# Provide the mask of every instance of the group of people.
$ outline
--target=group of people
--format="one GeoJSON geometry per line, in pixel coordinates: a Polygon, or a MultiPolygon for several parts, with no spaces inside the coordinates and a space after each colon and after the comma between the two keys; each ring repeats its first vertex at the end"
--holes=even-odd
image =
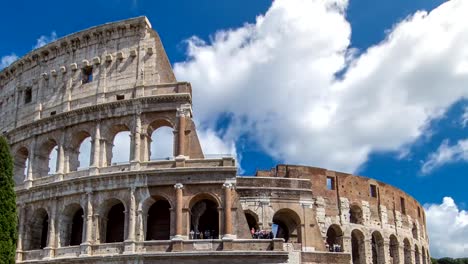
{"type": "Polygon", "coordinates": [[[274,237],[274,235],[272,231],[260,230],[255,230],[255,228],[252,228],[251,231],[252,238],[257,239],[273,239],[274,237]]]}
{"type": "Polygon", "coordinates": [[[337,244],[330,245],[327,243],[325,243],[325,245],[328,251],[331,252],[342,252],[341,245],[337,244]]]}
{"type": "Polygon", "coordinates": [[[214,230],[197,231],[191,230],[189,233],[190,240],[191,239],[216,239],[218,238],[214,230]]]}

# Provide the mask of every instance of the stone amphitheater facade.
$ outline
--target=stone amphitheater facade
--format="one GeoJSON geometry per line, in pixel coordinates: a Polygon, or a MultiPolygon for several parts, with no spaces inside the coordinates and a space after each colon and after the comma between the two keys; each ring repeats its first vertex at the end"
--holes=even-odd
{"type": "Polygon", "coordinates": [[[189,83],[176,80],[158,35],[145,16],[94,27],[69,35],[31,52],[0,72],[0,130],[9,140],[14,158],[19,228],[17,263],[357,263],[401,263],[430,264],[424,210],[417,201],[399,189],[373,179],[312,167],[288,165],[280,165],[268,171],[258,171],[255,176],[238,176],[235,158],[228,156],[207,158],[201,149],[192,115],[192,89],[189,83]],[[151,134],[163,126],[173,130],[173,159],[151,160],[151,134]],[[112,151],[115,135],[123,130],[130,133],[130,150],[128,163],[113,163],[112,151]],[[85,168],[80,168],[79,147],[86,138],[91,139],[90,164],[85,168]],[[275,232],[275,238],[253,239],[251,229],[275,232]],[[51,152],[57,150],[57,162],[53,172],[49,167],[51,152]],[[199,238],[196,231],[205,235],[204,239],[199,238]]]}

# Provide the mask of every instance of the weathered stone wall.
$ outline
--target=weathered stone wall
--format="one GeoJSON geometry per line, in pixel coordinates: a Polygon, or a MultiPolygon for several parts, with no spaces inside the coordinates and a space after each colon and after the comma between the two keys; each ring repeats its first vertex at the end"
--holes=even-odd
{"type": "Polygon", "coordinates": [[[269,171],[258,171],[256,177],[243,177],[238,179],[238,190],[241,194],[244,210],[261,220],[267,211],[267,225],[262,221],[261,228],[270,229],[272,224],[273,214],[286,206],[282,203],[282,199],[286,199],[293,203],[301,203],[305,198],[299,194],[310,191],[312,206],[308,209],[304,207],[308,215],[314,215],[314,218],[301,217],[300,224],[303,228],[314,230],[316,235],[301,241],[303,249],[325,250],[324,245],[330,229],[337,230],[339,243],[344,252],[352,252],[352,244],[353,236],[359,237],[361,248],[362,263],[372,263],[373,253],[371,248],[376,248],[381,252],[374,253],[374,258],[378,258],[383,263],[393,263],[393,258],[403,264],[404,254],[404,243],[409,247],[410,255],[413,261],[419,256],[419,263],[429,263],[429,242],[425,225],[425,214],[421,205],[413,198],[399,189],[384,183],[368,178],[318,168],[292,165],[279,165],[269,171]],[[351,210],[357,207],[360,211],[360,218],[358,223],[351,219],[351,210]],[[263,205],[266,200],[268,207],[266,211],[263,205]],[[255,186],[255,191],[251,190],[250,186],[255,186]],[[393,256],[389,253],[394,250],[393,256]],[[392,248],[391,243],[396,243],[392,248]]]}

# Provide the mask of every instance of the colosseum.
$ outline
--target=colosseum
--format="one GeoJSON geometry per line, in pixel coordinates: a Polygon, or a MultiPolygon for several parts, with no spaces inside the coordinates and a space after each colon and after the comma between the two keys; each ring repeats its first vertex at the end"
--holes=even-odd
{"type": "Polygon", "coordinates": [[[15,177],[19,223],[19,237],[17,247],[17,263],[336,263],[371,264],[375,263],[428,264],[430,259],[424,209],[417,201],[399,189],[369,178],[319,168],[293,165],[279,165],[269,170],[260,170],[251,176],[238,176],[235,158],[229,155],[209,156],[203,153],[192,116],[192,88],[190,83],[177,81],[159,37],[145,16],[90,28],[64,37],[31,52],[0,72],[0,129],[10,143],[15,162],[15,177]],[[158,139],[153,137],[156,130],[170,129],[171,158],[155,159],[151,152],[158,139]],[[130,150],[124,163],[115,161],[115,137],[126,132],[130,150]],[[89,152],[85,153],[80,146],[89,143],[89,152]]]}

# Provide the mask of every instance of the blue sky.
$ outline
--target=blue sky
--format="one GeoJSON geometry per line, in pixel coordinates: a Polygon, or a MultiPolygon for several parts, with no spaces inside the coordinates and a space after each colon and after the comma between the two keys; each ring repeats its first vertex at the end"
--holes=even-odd
{"type": "Polygon", "coordinates": [[[235,152],[240,160],[243,174],[252,175],[256,169],[268,169],[279,163],[297,163],[350,172],[378,179],[403,189],[425,205],[429,218],[433,215],[438,219],[427,219],[433,241],[441,242],[431,250],[435,256],[467,256],[468,246],[468,195],[466,189],[468,185],[468,100],[468,52],[458,45],[468,38],[468,30],[460,12],[468,12],[468,6],[461,1],[421,0],[328,0],[320,2],[312,0],[276,1],[207,1],[178,0],[174,1],[82,1],[77,5],[62,1],[11,1],[3,6],[0,49],[3,67],[17,56],[22,56],[36,46],[60,37],[95,25],[145,14],[161,37],[179,80],[193,82],[195,117],[207,152],[235,152]],[[453,222],[454,229],[450,230],[438,225],[443,212],[445,224],[453,222]],[[415,14],[419,10],[436,11],[428,14],[415,14]]]}

